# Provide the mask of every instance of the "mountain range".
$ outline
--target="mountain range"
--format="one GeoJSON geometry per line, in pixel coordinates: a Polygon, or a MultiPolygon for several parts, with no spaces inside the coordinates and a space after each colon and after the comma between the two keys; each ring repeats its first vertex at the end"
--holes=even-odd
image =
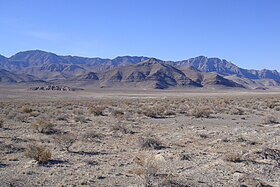
{"type": "Polygon", "coordinates": [[[250,70],[241,68],[226,60],[217,58],[208,58],[204,56],[200,56],[180,61],[165,61],[154,58],[139,56],[123,56],[112,59],[93,58],[89,58],[74,56],[62,56],[52,53],[39,50],[31,50],[18,53],[8,58],[0,55],[0,82],[5,84],[14,83],[32,83],[36,82],[55,83],[73,83],[83,85],[90,85],[100,87],[136,87],[164,89],[169,88],[238,88],[257,89],[280,88],[280,73],[275,70],[250,70]]]}

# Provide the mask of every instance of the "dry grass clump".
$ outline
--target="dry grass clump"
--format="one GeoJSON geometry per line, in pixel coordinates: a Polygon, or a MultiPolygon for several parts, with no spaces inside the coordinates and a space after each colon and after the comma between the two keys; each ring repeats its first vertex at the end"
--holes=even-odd
{"type": "Polygon", "coordinates": [[[164,115],[167,116],[175,116],[176,114],[176,112],[170,109],[168,109],[164,111],[164,115]]]}
{"type": "Polygon", "coordinates": [[[60,115],[62,114],[58,115],[56,119],[59,121],[67,121],[68,119],[67,115],[60,115]]]}
{"type": "Polygon", "coordinates": [[[13,110],[11,110],[11,112],[10,110],[6,116],[7,119],[15,120],[17,116],[17,112],[16,112],[13,110]]]}
{"type": "Polygon", "coordinates": [[[40,119],[38,120],[33,123],[32,123],[31,127],[37,131],[37,132],[45,134],[52,134],[56,132],[55,128],[54,130],[55,125],[53,123],[46,119],[40,119]]]}
{"type": "Polygon", "coordinates": [[[27,145],[27,146],[25,150],[25,156],[31,158],[35,160],[40,164],[46,163],[51,160],[52,155],[50,150],[46,149],[44,146],[38,145],[31,144],[27,145]]]}
{"type": "Polygon", "coordinates": [[[180,161],[181,160],[189,160],[187,161],[191,160],[191,155],[188,153],[184,151],[182,152],[178,155],[180,161]]]}
{"type": "Polygon", "coordinates": [[[4,120],[2,119],[0,119],[0,128],[3,128],[4,126],[4,120]]]}
{"type": "Polygon", "coordinates": [[[280,150],[278,149],[265,148],[261,151],[257,151],[256,154],[257,154],[264,159],[268,159],[276,161],[279,165],[280,167],[280,150]]]}
{"type": "Polygon", "coordinates": [[[28,116],[29,118],[28,114],[18,114],[16,117],[17,120],[21,122],[27,122],[28,120],[28,116]]]}
{"type": "Polygon", "coordinates": [[[141,179],[141,186],[150,187],[159,187],[163,186],[174,187],[187,187],[189,186],[186,181],[182,181],[178,179],[175,179],[173,174],[169,173],[164,174],[163,172],[162,174],[162,168],[161,164],[164,164],[154,156],[150,155],[138,155],[132,160],[140,167],[137,167],[132,171],[131,172],[136,175],[141,179]]]}
{"type": "Polygon", "coordinates": [[[208,107],[195,107],[194,109],[190,111],[190,115],[195,117],[196,118],[209,118],[212,113],[212,110],[208,107]]]}
{"type": "Polygon", "coordinates": [[[76,115],[83,115],[84,113],[85,112],[81,109],[76,109],[72,112],[76,115]]]}
{"type": "Polygon", "coordinates": [[[230,154],[226,154],[224,158],[225,161],[232,162],[236,163],[244,161],[242,159],[242,155],[238,153],[228,153],[230,154]]]}
{"type": "Polygon", "coordinates": [[[177,114],[176,113],[175,110],[177,109],[171,110],[173,109],[168,109],[167,106],[165,106],[157,104],[156,106],[155,104],[155,106],[142,109],[143,110],[139,112],[146,116],[152,118],[164,118],[169,116],[173,116],[177,114]]]}
{"type": "Polygon", "coordinates": [[[74,134],[68,133],[66,134],[57,135],[55,138],[55,142],[62,148],[67,150],[67,152],[71,152],[70,149],[71,146],[76,142],[77,138],[74,134]]]}
{"type": "Polygon", "coordinates": [[[111,127],[111,131],[114,132],[121,132],[123,134],[133,134],[134,132],[129,129],[124,123],[119,122],[117,123],[112,125],[111,127]]]}
{"type": "Polygon", "coordinates": [[[152,108],[148,108],[143,111],[141,112],[146,116],[152,118],[156,118],[161,117],[157,114],[159,113],[154,109],[152,108]]]}
{"type": "Polygon", "coordinates": [[[177,107],[177,112],[181,114],[187,114],[189,110],[189,106],[185,104],[180,104],[178,108],[177,107]]]}
{"type": "Polygon", "coordinates": [[[83,136],[83,140],[86,141],[92,142],[96,141],[100,141],[104,136],[103,134],[93,131],[87,133],[83,136]]]}
{"type": "Polygon", "coordinates": [[[31,113],[33,110],[28,106],[23,106],[22,108],[22,112],[25,113],[31,113]]]}
{"type": "Polygon", "coordinates": [[[105,106],[91,106],[93,107],[89,108],[89,111],[90,113],[95,115],[96,116],[102,116],[105,114],[103,113],[106,108],[105,106]]]}
{"type": "Polygon", "coordinates": [[[115,110],[113,110],[112,113],[112,115],[116,118],[120,119],[124,117],[124,111],[123,111],[119,109],[115,110]]]}
{"type": "Polygon", "coordinates": [[[239,108],[232,108],[229,113],[232,115],[244,115],[245,111],[243,109],[239,108]]]}
{"type": "Polygon", "coordinates": [[[150,135],[142,137],[139,140],[140,145],[141,149],[147,150],[150,149],[158,150],[164,148],[164,147],[160,141],[155,137],[150,135]]]}
{"type": "Polygon", "coordinates": [[[139,176],[142,181],[143,185],[143,186],[148,187],[159,186],[160,184],[160,182],[157,176],[159,168],[156,162],[153,157],[147,157],[142,155],[135,158],[134,159],[135,163],[141,167],[136,169],[135,169],[134,173],[139,176]]]}
{"type": "Polygon", "coordinates": [[[75,122],[86,123],[88,122],[88,119],[81,115],[77,116],[74,118],[75,122]]]}
{"type": "Polygon", "coordinates": [[[30,117],[37,117],[41,114],[37,111],[33,111],[29,113],[30,115],[30,117]]]}
{"type": "Polygon", "coordinates": [[[279,100],[272,99],[271,101],[270,99],[267,103],[267,107],[271,109],[276,108],[274,107],[279,106],[278,101],[279,100]]]}

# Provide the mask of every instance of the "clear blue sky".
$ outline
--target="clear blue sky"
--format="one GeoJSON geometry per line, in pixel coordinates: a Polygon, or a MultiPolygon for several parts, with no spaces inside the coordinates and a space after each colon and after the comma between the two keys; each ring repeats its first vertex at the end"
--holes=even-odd
{"type": "Polygon", "coordinates": [[[120,55],[136,55],[151,56],[166,60],[181,60],[200,55],[224,58],[242,67],[260,69],[264,68],[280,70],[280,0],[0,0],[0,54],[8,57],[16,52],[33,49],[40,49],[64,55],[68,54],[81,56],[113,58],[120,55]]]}

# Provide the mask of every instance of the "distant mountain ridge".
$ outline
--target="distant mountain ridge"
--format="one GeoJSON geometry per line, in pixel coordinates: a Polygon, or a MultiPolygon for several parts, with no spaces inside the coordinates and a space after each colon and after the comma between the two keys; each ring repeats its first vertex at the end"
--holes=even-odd
{"type": "Polygon", "coordinates": [[[273,79],[279,81],[280,81],[280,73],[275,70],[265,70],[267,69],[259,70],[249,70],[241,68],[232,63],[227,61],[223,59],[215,58],[208,58],[204,56],[200,56],[195,58],[189,58],[191,59],[176,62],[174,63],[178,66],[185,67],[185,66],[190,67],[190,66],[195,68],[203,72],[214,72],[224,76],[235,75],[239,77],[247,78],[252,79],[266,79],[264,78],[273,79]]]}
{"type": "Polygon", "coordinates": [[[9,82],[11,75],[15,76],[18,75],[30,77],[31,78],[16,79],[10,82],[17,82],[38,80],[47,81],[84,81],[97,82],[101,87],[106,86],[124,86],[128,85],[158,88],[185,87],[225,87],[252,88],[263,85],[263,87],[272,87],[280,85],[280,73],[275,70],[250,70],[241,68],[226,60],[217,58],[209,58],[204,56],[200,56],[180,61],[165,61],[153,58],[140,56],[120,56],[113,59],[92,58],[73,56],[62,56],[52,53],[39,50],[31,50],[18,53],[8,58],[0,55],[0,69],[5,70],[0,72],[1,80],[9,82]]]}

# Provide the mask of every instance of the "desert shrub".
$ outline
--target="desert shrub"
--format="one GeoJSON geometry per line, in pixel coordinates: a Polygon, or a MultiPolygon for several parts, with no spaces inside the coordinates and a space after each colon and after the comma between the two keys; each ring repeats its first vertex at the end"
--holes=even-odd
{"type": "Polygon", "coordinates": [[[148,187],[159,186],[160,181],[159,180],[157,176],[159,168],[157,164],[154,159],[155,158],[149,157],[145,158],[147,157],[141,156],[143,157],[138,157],[134,158],[135,163],[141,167],[136,169],[135,169],[134,173],[140,177],[142,181],[143,185],[143,186],[148,187]]]}
{"type": "Polygon", "coordinates": [[[207,134],[199,134],[199,137],[205,139],[209,138],[209,135],[207,134]]]}
{"type": "Polygon", "coordinates": [[[184,151],[182,152],[178,155],[180,161],[181,160],[191,160],[191,158],[190,154],[184,151]]]}
{"type": "Polygon", "coordinates": [[[153,149],[158,150],[163,148],[164,147],[160,141],[156,138],[152,136],[148,135],[149,136],[141,137],[139,141],[140,145],[141,148],[145,150],[149,149],[153,149]]]}
{"type": "Polygon", "coordinates": [[[9,177],[1,178],[1,186],[6,187],[19,187],[26,186],[28,184],[28,180],[25,178],[26,179],[22,178],[17,178],[20,176],[11,176],[9,177]]]}
{"type": "Polygon", "coordinates": [[[40,113],[36,111],[32,111],[32,113],[31,111],[29,115],[32,117],[36,117],[40,115],[40,113]]]}
{"type": "Polygon", "coordinates": [[[168,109],[169,110],[165,110],[164,113],[165,116],[172,116],[176,115],[176,112],[172,110],[168,109]]]}
{"type": "Polygon", "coordinates": [[[124,134],[133,134],[133,130],[132,132],[124,123],[118,122],[120,123],[113,124],[111,127],[111,131],[114,132],[120,132],[124,134]]]}
{"type": "Polygon", "coordinates": [[[143,113],[144,115],[151,118],[155,118],[159,117],[157,111],[155,111],[155,110],[151,108],[148,108],[144,110],[143,113]]]}
{"type": "Polygon", "coordinates": [[[166,108],[158,104],[152,107],[145,108],[140,112],[144,115],[151,118],[161,118],[165,116],[166,115],[170,115],[168,114],[173,115],[174,113],[170,110],[166,110],[166,108]]]}
{"type": "Polygon", "coordinates": [[[51,122],[45,119],[40,119],[38,120],[33,123],[32,123],[31,127],[37,131],[37,132],[45,134],[52,134],[56,132],[55,128],[54,130],[55,125],[51,122]]]}
{"type": "Polygon", "coordinates": [[[265,124],[272,124],[277,123],[277,118],[275,116],[271,115],[266,115],[265,117],[264,115],[263,122],[265,124]]]}
{"type": "Polygon", "coordinates": [[[104,135],[100,133],[94,132],[96,131],[92,131],[87,133],[83,136],[83,140],[86,141],[90,141],[90,142],[94,141],[98,141],[103,138],[104,135]]]}
{"type": "Polygon", "coordinates": [[[18,114],[16,117],[17,120],[21,122],[27,122],[28,121],[28,117],[30,117],[26,114],[18,114]]]}
{"type": "Polygon", "coordinates": [[[242,156],[240,154],[236,153],[229,153],[225,155],[224,159],[225,161],[237,163],[238,162],[242,162],[242,156]]]}
{"type": "Polygon", "coordinates": [[[55,138],[55,142],[62,148],[67,150],[67,152],[71,152],[70,149],[71,146],[76,142],[77,138],[76,136],[70,133],[66,133],[68,134],[61,134],[56,136],[55,138]]]}
{"type": "Polygon", "coordinates": [[[67,115],[58,115],[56,119],[59,121],[67,121],[67,115]]]}
{"type": "Polygon", "coordinates": [[[6,119],[11,119],[15,120],[17,115],[17,111],[16,113],[13,109],[12,111],[9,111],[9,112],[6,117],[8,118],[6,119]]]}
{"type": "Polygon", "coordinates": [[[84,162],[91,166],[95,166],[99,164],[97,161],[93,160],[87,160],[84,162]]]}
{"type": "Polygon", "coordinates": [[[90,108],[89,111],[90,113],[95,115],[96,116],[100,116],[105,115],[103,113],[105,109],[105,107],[103,106],[94,106],[90,108]]]}
{"type": "Polygon", "coordinates": [[[22,112],[25,113],[31,113],[33,110],[28,106],[23,106],[22,108],[22,112]]]}
{"type": "Polygon", "coordinates": [[[239,108],[233,108],[230,110],[230,114],[233,115],[244,115],[245,111],[243,109],[239,108]]]}
{"type": "Polygon", "coordinates": [[[25,156],[33,159],[37,161],[39,164],[46,163],[51,160],[52,155],[50,150],[46,149],[44,146],[38,145],[31,144],[27,145],[27,146],[25,150],[25,156]]]}
{"type": "Polygon", "coordinates": [[[189,106],[184,104],[183,104],[179,105],[179,107],[177,108],[177,112],[181,114],[187,114],[189,110],[189,106]]]}
{"type": "Polygon", "coordinates": [[[88,118],[87,120],[84,116],[79,115],[81,116],[77,116],[74,118],[75,122],[86,123],[88,122],[88,118]]]}
{"type": "Polygon", "coordinates": [[[75,109],[73,113],[76,115],[83,115],[84,114],[83,110],[79,109],[75,109]]]}
{"type": "Polygon", "coordinates": [[[212,113],[211,109],[208,107],[195,107],[194,109],[190,111],[190,115],[191,115],[197,118],[206,118],[210,117],[210,116],[212,113]]]}
{"type": "Polygon", "coordinates": [[[2,119],[0,119],[0,128],[3,128],[4,126],[4,120],[2,119]]]}
{"type": "Polygon", "coordinates": [[[277,102],[279,101],[275,100],[272,100],[267,102],[267,107],[271,109],[276,108],[274,107],[278,106],[278,103],[277,102]]]}
{"type": "Polygon", "coordinates": [[[276,111],[280,111],[280,106],[278,106],[273,109],[276,111]]]}
{"type": "Polygon", "coordinates": [[[113,110],[113,112],[112,113],[115,118],[123,118],[124,114],[125,113],[121,110],[119,109],[117,110],[113,110]]]}
{"type": "Polygon", "coordinates": [[[262,159],[266,159],[275,160],[279,165],[280,167],[280,150],[278,149],[264,148],[263,150],[254,152],[259,156],[257,157],[261,157],[262,159]]]}

